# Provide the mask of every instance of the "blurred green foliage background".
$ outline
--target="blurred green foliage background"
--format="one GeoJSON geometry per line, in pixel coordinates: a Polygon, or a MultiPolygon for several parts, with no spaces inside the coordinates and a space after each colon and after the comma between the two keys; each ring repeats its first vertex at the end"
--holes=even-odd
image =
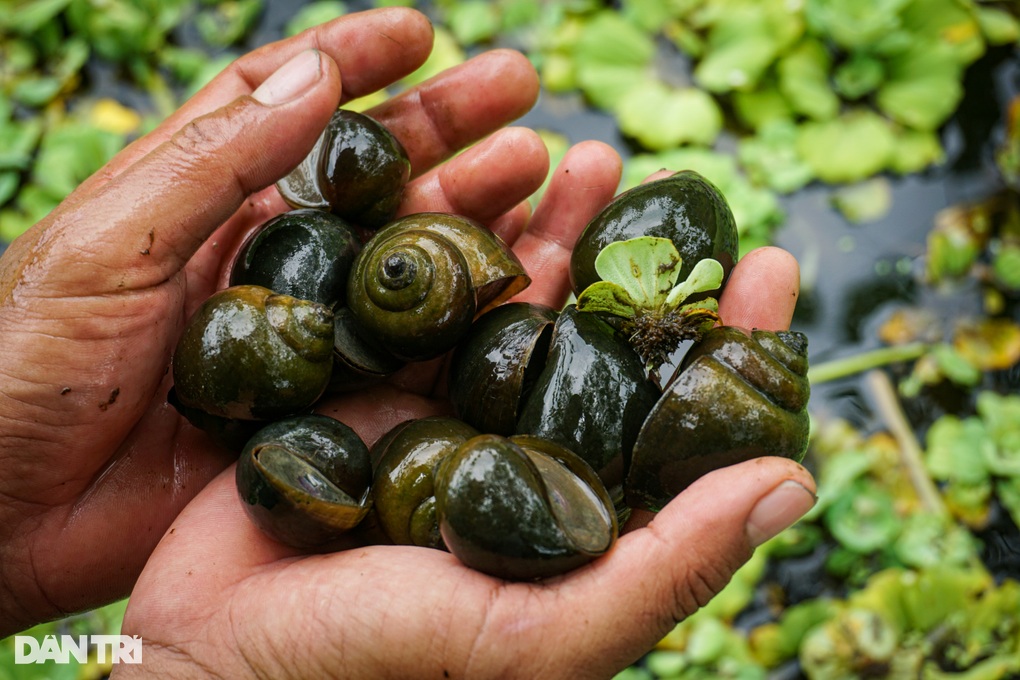
{"type": "MultiPolygon", "coordinates": [[[[993,52],[1016,61],[1018,3],[965,0],[466,0],[283,3],[267,0],[0,0],[0,247],[25,231],[130,141],[153,127],[233,59],[248,49],[346,13],[379,5],[417,5],[436,21],[436,47],[427,64],[390,90],[398,91],[493,45],[524,50],[541,74],[545,112],[584,110],[611,122],[612,140],[626,156],[624,189],[661,167],[697,169],[720,187],[735,210],[743,251],[772,242],[787,222],[783,198],[820,184],[828,185],[832,204],[849,223],[874,223],[891,210],[897,178],[936,171],[947,162],[945,126],[964,101],[966,73],[993,52]]],[[[675,630],[620,678],[1020,678],[1020,529],[1020,205],[1020,106],[1002,102],[999,127],[985,131],[997,177],[980,200],[943,209],[917,247],[908,273],[920,294],[875,325],[869,348],[814,366],[812,383],[864,380],[882,427],[865,428],[837,410],[816,410],[808,464],[819,478],[819,504],[805,520],[759,549],[722,594],[675,630]],[[973,293],[974,308],[945,310],[961,289],[973,293]],[[924,408],[948,389],[958,408],[924,408]]],[[[13,640],[0,641],[0,677],[92,678],[109,672],[98,664],[13,666],[13,640]]],[[[31,635],[118,631],[124,602],[35,628],[31,635]]],[[[579,133],[565,123],[541,129],[555,162],[579,133]]],[[[363,110],[391,93],[382,91],[350,105],[363,110]]]]}

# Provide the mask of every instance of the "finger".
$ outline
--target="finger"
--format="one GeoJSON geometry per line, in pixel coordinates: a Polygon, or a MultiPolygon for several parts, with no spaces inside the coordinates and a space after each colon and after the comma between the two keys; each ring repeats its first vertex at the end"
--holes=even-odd
{"type": "Polygon", "coordinates": [[[429,20],[420,12],[405,8],[386,8],[348,15],[310,29],[289,39],[268,44],[236,60],[152,132],[131,144],[82,186],[88,191],[105,183],[169,138],[190,121],[221,108],[239,97],[250,94],[267,78],[296,55],[309,49],[318,49],[335,61],[343,78],[343,102],[381,89],[413,71],[425,61],[432,47],[433,31],[429,20]]]}
{"type": "Polygon", "coordinates": [[[498,132],[444,164],[409,183],[406,188],[400,210],[401,215],[430,211],[458,214],[488,224],[517,206],[540,187],[548,172],[549,163],[547,149],[538,134],[528,128],[508,128],[498,132]]]}
{"type": "Polygon", "coordinates": [[[783,330],[789,328],[799,294],[799,269],[796,259],[787,251],[774,247],[765,247],[751,251],[738,262],[731,273],[719,302],[720,317],[726,325],[743,327],[748,329],[783,330]]]}
{"type": "MultiPolygon", "coordinates": [[[[809,473],[794,462],[779,458],[762,458],[713,472],[699,480],[667,505],[649,526],[622,537],[607,555],[580,571],[546,585],[538,596],[546,607],[531,606],[527,612],[498,608],[489,612],[486,630],[505,645],[519,645],[522,651],[540,642],[577,650],[577,656],[563,655],[575,664],[580,657],[605,666],[587,670],[607,676],[633,662],[671,630],[678,621],[690,615],[724,587],[734,573],[750,556],[755,547],[799,519],[814,503],[815,484],[809,473]],[[547,617],[551,622],[564,611],[584,611],[569,627],[542,626],[547,617]],[[514,633],[523,629],[518,622],[527,619],[529,629],[545,633],[514,633]],[[586,658],[582,651],[597,648],[601,654],[586,658]],[[618,625],[619,620],[632,622],[626,626],[618,625]]],[[[490,640],[477,641],[480,646],[494,642],[490,640]]]]}
{"type": "Polygon", "coordinates": [[[341,81],[336,64],[320,52],[306,50],[261,84],[252,96],[246,96],[193,121],[100,189],[94,199],[59,212],[50,224],[43,223],[45,245],[60,242],[60,248],[44,247],[44,254],[57,262],[71,258],[75,266],[45,268],[48,280],[60,290],[74,290],[79,295],[143,289],[168,280],[180,270],[204,240],[237,209],[248,196],[273,182],[305,156],[338,103],[341,81]]]}
{"type": "Polygon", "coordinates": [[[527,229],[515,242],[514,249],[524,264],[534,283],[514,299],[558,307],[566,301],[570,291],[568,270],[571,252],[578,236],[590,220],[611,201],[619,185],[623,164],[615,149],[601,142],[590,141],[577,144],[569,150],[553,174],[548,188],[527,229]]]}
{"type": "Polygon", "coordinates": [[[448,158],[458,151],[522,116],[535,104],[539,90],[538,76],[530,61],[520,53],[510,50],[500,49],[483,53],[371,109],[368,114],[384,125],[403,143],[410,157],[413,175],[418,175],[448,158]]]}

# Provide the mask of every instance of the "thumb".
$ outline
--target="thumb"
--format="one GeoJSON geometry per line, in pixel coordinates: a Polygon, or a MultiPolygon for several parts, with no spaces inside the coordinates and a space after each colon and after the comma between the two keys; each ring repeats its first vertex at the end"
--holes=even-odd
{"type": "Polygon", "coordinates": [[[647,526],[624,535],[610,553],[592,565],[585,578],[563,580],[558,606],[586,611],[586,626],[577,626],[577,650],[597,648],[606,652],[603,661],[617,664],[616,669],[626,666],[649,649],[680,621],[701,607],[727,584],[736,570],[752,555],[753,549],[795,522],[815,504],[815,484],[809,472],[798,464],[783,458],[761,458],[709,473],[670,502],[647,526]],[[640,622],[620,626],[619,621],[640,622]]]}
{"type": "Polygon", "coordinates": [[[59,239],[61,247],[53,250],[52,257],[73,257],[74,267],[48,268],[52,280],[54,272],[63,272],[54,283],[79,295],[148,288],[177,275],[205,239],[233,213],[249,195],[274,182],[303,160],[340,102],[340,73],[334,61],[316,49],[297,54],[259,85],[255,91],[184,125],[179,131],[98,190],[96,200],[82,201],[56,216],[46,230],[45,240],[59,239]]]}

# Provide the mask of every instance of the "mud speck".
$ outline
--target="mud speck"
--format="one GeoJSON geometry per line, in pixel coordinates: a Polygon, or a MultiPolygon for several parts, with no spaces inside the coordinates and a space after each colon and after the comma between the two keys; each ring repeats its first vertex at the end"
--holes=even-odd
{"type": "Polygon", "coordinates": [[[106,411],[111,405],[115,403],[118,397],[120,392],[120,388],[116,386],[112,391],[107,401],[103,402],[99,404],[99,409],[102,411],[106,411]]]}

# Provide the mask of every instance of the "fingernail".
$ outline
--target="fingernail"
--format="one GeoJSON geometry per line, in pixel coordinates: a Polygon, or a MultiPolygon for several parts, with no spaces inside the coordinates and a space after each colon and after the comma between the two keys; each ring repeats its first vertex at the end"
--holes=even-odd
{"type": "Polygon", "coordinates": [[[748,518],[746,528],[747,535],[753,547],[757,547],[792,525],[813,507],[816,501],[816,496],[802,485],[792,480],[786,480],[757,502],[748,518]]]}
{"type": "Polygon", "coordinates": [[[318,50],[307,50],[295,56],[271,75],[253,92],[252,97],[263,104],[271,106],[286,103],[299,97],[314,85],[321,77],[321,56],[318,50]]]}

